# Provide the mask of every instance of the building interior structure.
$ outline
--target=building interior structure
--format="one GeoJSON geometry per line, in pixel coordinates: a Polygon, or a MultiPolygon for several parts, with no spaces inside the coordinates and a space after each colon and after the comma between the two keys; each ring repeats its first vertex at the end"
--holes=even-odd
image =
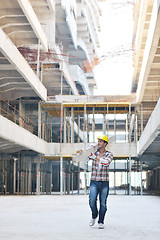
{"type": "Polygon", "coordinates": [[[136,0],[133,6],[133,15],[134,25],[132,42],[133,48],[133,60],[134,70],[130,95],[112,95],[98,96],[94,95],[94,90],[97,85],[94,75],[94,67],[101,62],[101,57],[97,55],[97,49],[100,45],[98,35],[101,30],[100,21],[101,10],[99,3],[103,0],[38,0],[3,0],[0,9],[0,194],[54,194],[87,193],[89,185],[90,167],[88,160],[88,154],[96,148],[97,137],[102,134],[107,134],[109,138],[108,149],[113,152],[114,159],[110,167],[111,183],[111,194],[140,194],[152,192],[160,193],[160,122],[159,118],[160,112],[160,20],[160,2],[156,0],[136,0]]]}

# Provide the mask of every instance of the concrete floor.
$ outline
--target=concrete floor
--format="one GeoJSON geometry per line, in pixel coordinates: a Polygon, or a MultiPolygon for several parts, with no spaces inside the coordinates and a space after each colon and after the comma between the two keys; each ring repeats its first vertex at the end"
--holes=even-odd
{"type": "Polygon", "coordinates": [[[98,229],[97,222],[93,228],[88,226],[90,219],[90,210],[88,206],[88,196],[69,195],[63,196],[52,195],[50,196],[0,196],[0,239],[7,240],[21,240],[26,239],[51,240],[92,240],[96,239],[129,240],[160,240],[160,197],[152,196],[118,196],[109,195],[108,202],[108,212],[105,223],[105,229],[98,229]]]}

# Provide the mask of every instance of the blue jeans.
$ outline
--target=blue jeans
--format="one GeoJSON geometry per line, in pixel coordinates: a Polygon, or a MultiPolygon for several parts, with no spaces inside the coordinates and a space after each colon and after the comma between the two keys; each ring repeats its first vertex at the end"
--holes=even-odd
{"type": "Polygon", "coordinates": [[[99,181],[91,180],[90,185],[89,203],[90,209],[91,207],[92,214],[92,218],[94,219],[98,217],[99,217],[98,222],[99,223],[104,223],[104,219],[107,209],[107,199],[109,191],[109,182],[107,181],[99,181]],[[100,205],[99,211],[98,213],[97,204],[97,197],[99,193],[99,197],[100,205]]]}

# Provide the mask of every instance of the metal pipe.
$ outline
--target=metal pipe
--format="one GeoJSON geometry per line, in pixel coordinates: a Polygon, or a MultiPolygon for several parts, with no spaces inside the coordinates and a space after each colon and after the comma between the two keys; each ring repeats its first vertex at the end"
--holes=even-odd
{"type": "Polygon", "coordinates": [[[106,132],[106,113],[104,108],[103,121],[103,133],[105,136],[106,132]]]}
{"type": "Polygon", "coordinates": [[[109,112],[108,103],[107,104],[107,137],[109,133],[109,125],[108,112],[109,112]]]}

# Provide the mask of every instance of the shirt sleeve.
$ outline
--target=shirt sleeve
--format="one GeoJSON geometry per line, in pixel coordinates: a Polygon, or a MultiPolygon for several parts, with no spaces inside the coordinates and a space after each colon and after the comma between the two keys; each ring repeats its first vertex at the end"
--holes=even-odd
{"type": "Polygon", "coordinates": [[[113,158],[113,154],[110,152],[108,153],[107,153],[105,157],[101,158],[100,159],[100,163],[105,166],[109,166],[109,165],[111,162],[113,158]]]}

